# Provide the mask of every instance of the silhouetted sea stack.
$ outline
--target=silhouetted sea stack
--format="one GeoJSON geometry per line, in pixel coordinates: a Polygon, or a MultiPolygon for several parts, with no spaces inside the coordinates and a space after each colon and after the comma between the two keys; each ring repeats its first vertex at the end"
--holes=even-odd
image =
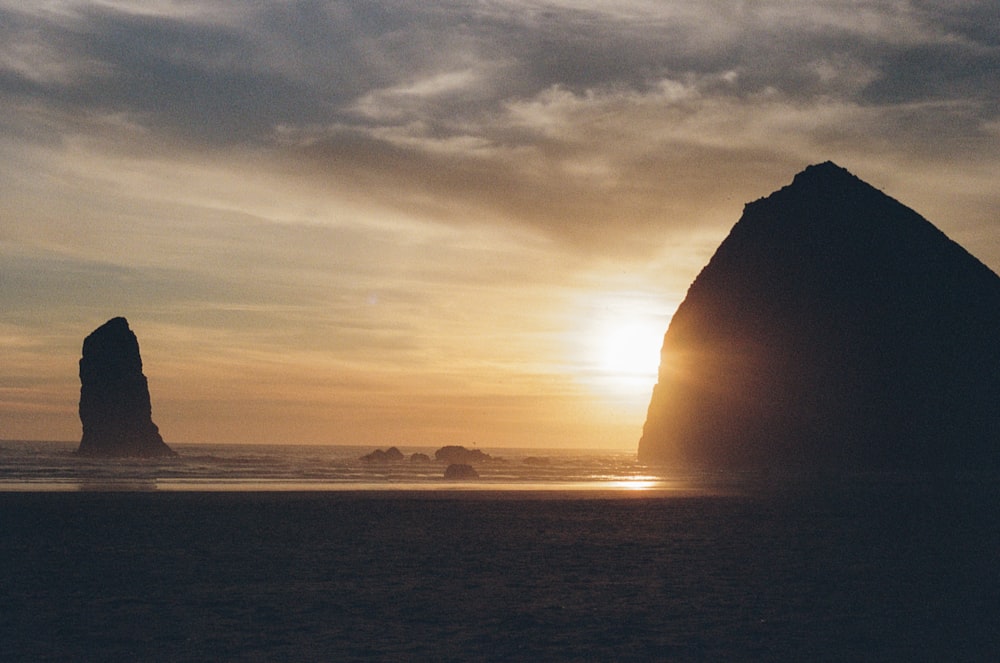
{"type": "Polygon", "coordinates": [[[157,427],[151,419],[151,402],[146,378],[143,374],[138,342],[124,317],[115,317],[90,334],[84,341],[80,366],[81,392],[79,410],[83,433],[78,453],[91,456],[120,457],[124,456],[141,457],[171,456],[175,454],[163,441],[157,427]]]}
{"type": "Polygon", "coordinates": [[[1000,278],[918,214],[828,161],[797,174],[791,185],[746,206],[742,217],[691,286],[665,334],[659,374],[637,452],[641,461],[680,467],[718,469],[841,471],[913,471],[946,472],[1000,469],[1000,278]]]}

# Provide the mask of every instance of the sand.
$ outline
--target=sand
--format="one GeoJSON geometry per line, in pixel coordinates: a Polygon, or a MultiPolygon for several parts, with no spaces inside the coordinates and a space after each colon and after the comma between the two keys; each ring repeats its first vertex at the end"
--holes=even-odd
{"type": "Polygon", "coordinates": [[[146,492],[0,493],[0,660],[268,661],[393,660],[989,660],[1000,648],[1000,518],[980,494],[939,495],[925,490],[860,490],[838,495],[793,492],[713,497],[675,496],[616,498],[594,495],[405,492],[261,493],[152,493],[146,492]]]}

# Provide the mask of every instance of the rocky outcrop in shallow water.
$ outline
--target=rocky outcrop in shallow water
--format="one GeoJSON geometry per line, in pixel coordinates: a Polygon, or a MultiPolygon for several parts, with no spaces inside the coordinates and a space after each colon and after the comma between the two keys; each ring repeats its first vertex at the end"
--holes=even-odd
{"type": "Polygon", "coordinates": [[[379,464],[402,461],[406,458],[399,449],[393,446],[384,451],[380,449],[376,449],[369,453],[362,456],[361,460],[367,463],[379,464]]]}
{"type": "Polygon", "coordinates": [[[485,462],[493,460],[492,456],[478,449],[469,449],[463,446],[457,445],[450,445],[438,449],[435,453],[435,460],[442,462],[465,464],[469,464],[485,462]]]}

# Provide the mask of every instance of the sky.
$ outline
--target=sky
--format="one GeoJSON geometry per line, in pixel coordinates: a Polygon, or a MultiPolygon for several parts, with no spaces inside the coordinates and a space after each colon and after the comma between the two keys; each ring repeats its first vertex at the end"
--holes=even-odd
{"type": "Polygon", "coordinates": [[[1000,269],[1000,28],[995,0],[695,0],[278,2],[0,0],[0,439],[80,439],[78,364],[83,338],[110,317],[126,316],[139,341],[156,421],[167,443],[204,442],[508,447],[636,449],[655,376],[661,339],[687,288],[749,203],[785,185],[806,165],[832,160],[920,213],[995,271],[1000,269]]]}

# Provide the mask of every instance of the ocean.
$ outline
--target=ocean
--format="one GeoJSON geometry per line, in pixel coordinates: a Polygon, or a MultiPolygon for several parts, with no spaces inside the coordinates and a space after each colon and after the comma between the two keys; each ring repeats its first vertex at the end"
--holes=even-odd
{"type": "Polygon", "coordinates": [[[95,491],[118,490],[141,491],[286,491],[293,490],[348,491],[399,490],[497,490],[508,491],[681,490],[684,484],[678,478],[668,479],[637,463],[633,452],[519,449],[488,450],[492,460],[476,464],[479,480],[450,481],[444,479],[445,462],[411,462],[414,452],[434,458],[435,448],[401,448],[406,460],[395,462],[364,462],[361,457],[374,450],[370,447],[338,446],[195,444],[172,444],[178,457],[149,459],[108,459],[77,457],[74,452],[79,443],[0,441],[0,491],[95,491]]]}
{"type": "Polygon", "coordinates": [[[1000,650],[1000,492],[993,482],[930,483],[914,480],[747,481],[739,477],[662,477],[626,454],[532,451],[487,450],[505,460],[481,466],[479,481],[444,481],[441,464],[366,465],[358,448],[177,445],[178,460],[103,462],[73,457],[71,445],[4,442],[0,452],[0,661],[992,661],[1000,650]]]}

